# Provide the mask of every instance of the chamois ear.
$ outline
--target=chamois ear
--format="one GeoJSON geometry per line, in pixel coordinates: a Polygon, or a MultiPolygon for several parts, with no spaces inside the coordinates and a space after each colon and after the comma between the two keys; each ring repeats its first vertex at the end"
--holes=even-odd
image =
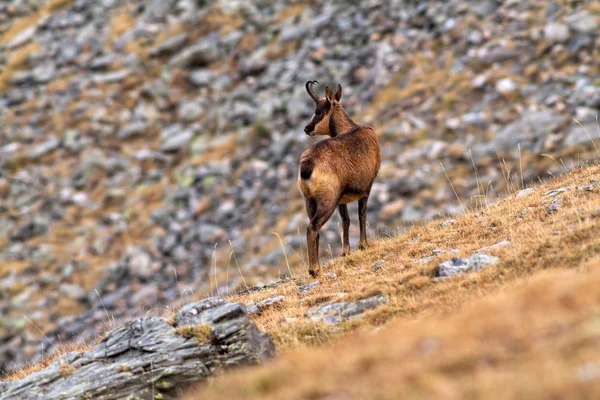
{"type": "Polygon", "coordinates": [[[331,104],[333,104],[335,100],[335,96],[333,91],[330,87],[326,86],[326,97],[327,101],[331,104]]]}
{"type": "Polygon", "coordinates": [[[335,100],[339,102],[341,100],[342,96],[342,87],[339,83],[338,86],[337,90],[335,94],[335,100]]]}

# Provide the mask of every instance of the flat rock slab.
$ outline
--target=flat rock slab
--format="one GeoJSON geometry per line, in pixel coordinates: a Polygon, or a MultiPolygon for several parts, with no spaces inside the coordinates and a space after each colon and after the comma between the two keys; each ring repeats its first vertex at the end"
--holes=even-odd
{"type": "Polygon", "coordinates": [[[459,274],[475,271],[478,271],[489,265],[497,263],[500,259],[496,257],[485,254],[475,254],[467,258],[455,258],[439,264],[438,267],[438,280],[459,274]]]}
{"type": "Polygon", "coordinates": [[[191,383],[200,381],[225,369],[243,365],[256,364],[275,356],[274,344],[269,336],[261,331],[249,320],[245,306],[239,303],[231,303],[219,298],[211,298],[184,306],[175,316],[173,325],[158,317],[147,317],[135,319],[112,331],[99,343],[88,351],[68,353],[57,360],[48,367],[21,380],[0,383],[0,400],[57,399],[95,399],[100,400],[123,399],[174,399],[176,394],[191,383]]]}
{"type": "Polygon", "coordinates": [[[356,318],[368,310],[374,309],[388,302],[387,296],[380,294],[355,302],[331,302],[323,304],[314,309],[308,311],[305,316],[312,319],[314,321],[319,321],[328,324],[338,324],[345,320],[356,318]]]}

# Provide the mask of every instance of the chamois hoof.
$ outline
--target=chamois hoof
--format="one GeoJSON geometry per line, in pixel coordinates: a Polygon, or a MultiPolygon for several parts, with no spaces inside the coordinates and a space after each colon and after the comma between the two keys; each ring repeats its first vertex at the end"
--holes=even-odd
{"type": "Polygon", "coordinates": [[[359,250],[363,250],[367,249],[369,245],[367,244],[369,243],[362,243],[360,244],[359,244],[358,248],[359,250]]]}
{"type": "Polygon", "coordinates": [[[318,269],[314,270],[309,270],[309,275],[314,278],[318,277],[320,273],[320,270],[318,269]]]}

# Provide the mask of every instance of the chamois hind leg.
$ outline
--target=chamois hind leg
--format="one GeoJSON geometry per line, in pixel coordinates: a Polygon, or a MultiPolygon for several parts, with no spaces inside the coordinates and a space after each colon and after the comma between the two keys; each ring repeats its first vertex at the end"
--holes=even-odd
{"type": "Polygon", "coordinates": [[[316,211],[307,228],[307,244],[309,260],[309,274],[314,277],[318,276],[320,269],[319,256],[318,252],[319,248],[319,243],[320,236],[319,232],[321,228],[329,219],[335,210],[336,209],[337,201],[333,202],[323,203],[317,203],[316,211]]]}
{"type": "Polygon", "coordinates": [[[345,204],[339,204],[338,207],[339,214],[341,218],[342,222],[342,228],[343,230],[342,235],[342,239],[343,249],[342,256],[346,256],[350,253],[349,236],[350,217],[349,217],[347,205],[345,204]]]}
{"type": "Polygon", "coordinates": [[[360,231],[359,249],[364,250],[367,246],[366,222],[367,210],[368,195],[358,200],[359,223],[360,231]]]}

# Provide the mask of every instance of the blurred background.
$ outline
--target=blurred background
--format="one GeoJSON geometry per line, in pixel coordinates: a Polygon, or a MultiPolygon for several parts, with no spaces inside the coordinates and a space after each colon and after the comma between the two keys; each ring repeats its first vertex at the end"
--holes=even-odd
{"type": "MultiPolygon", "coordinates": [[[[60,343],[90,341],[118,319],[164,310],[167,305],[195,296],[226,293],[250,285],[263,284],[291,272],[304,274],[306,214],[296,183],[298,156],[316,140],[302,133],[315,105],[303,89],[306,80],[318,80],[317,92],[324,94],[324,85],[344,87],[343,107],[357,123],[372,125],[379,134],[384,160],[370,199],[368,221],[372,237],[391,235],[404,227],[462,212],[462,208],[481,207],[506,193],[519,190],[532,181],[563,173],[574,165],[599,156],[600,130],[596,124],[600,106],[600,3],[591,1],[373,0],[369,1],[103,0],[4,0],[0,5],[0,371],[7,371],[17,363],[38,360],[60,343]]],[[[324,228],[320,244],[325,258],[340,254],[340,223],[336,214],[324,228]]],[[[351,205],[351,244],[355,249],[358,236],[356,204],[351,205]]]]}

